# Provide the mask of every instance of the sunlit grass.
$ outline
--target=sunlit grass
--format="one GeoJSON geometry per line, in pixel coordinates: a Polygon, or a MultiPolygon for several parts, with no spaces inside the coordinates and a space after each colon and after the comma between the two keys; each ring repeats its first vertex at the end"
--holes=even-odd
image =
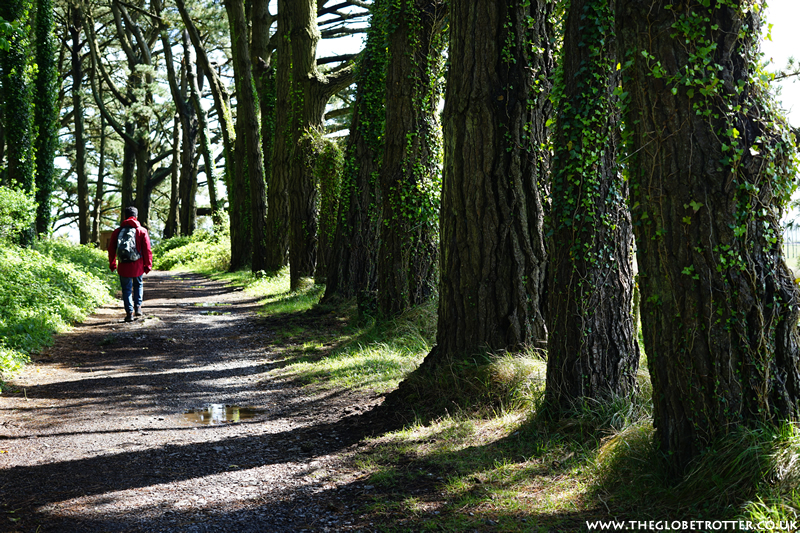
{"type": "Polygon", "coordinates": [[[116,276],[109,271],[106,254],[90,246],[81,246],[58,240],[45,240],[35,243],[33,247],[24,249],[9,243],[0,244],[0,340],[0,376],[7,377],[18,371],[30,360],[29,355],[50,344],[54,333],[68,328],[71,324],[82,320],[98,306],[107,301],[115,285],[116,276]]]}

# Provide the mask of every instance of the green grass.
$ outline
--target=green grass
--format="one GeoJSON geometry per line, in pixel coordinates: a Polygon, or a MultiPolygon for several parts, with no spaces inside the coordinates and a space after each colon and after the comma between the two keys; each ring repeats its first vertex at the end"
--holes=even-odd
{"type": "Polygon", "coordinates": [[[80,246],[57,240],[45,240],[36,243],[32,248],[24,249],[8,243],[0,247],[0,376],[7,378],[29,361],[31,354],[50,344],[54,333],[65,329],[72,323],[82,320],[98,306],[107,301],[116,285],[116,275],[109,271],[106,253],[89,246],[80,246]]]}
{"type": "Polygon", "coordinates": [[[153,247],[153,264],[155,269],[164,270],[182,270],[198,272],[208,275],[227,270],[230,264],[230,241],[225,232],[213,233],[199,231],[190,237],[176,237],[165,240],[153,247]]]}

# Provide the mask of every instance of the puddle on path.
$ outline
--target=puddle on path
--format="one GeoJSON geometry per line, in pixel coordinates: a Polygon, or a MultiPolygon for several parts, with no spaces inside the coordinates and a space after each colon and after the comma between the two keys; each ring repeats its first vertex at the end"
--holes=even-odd
{"type": "Polygon", "coordinates": [[[210,404],[206,409],[197,409],[186,411],[183,415],[183,420],[188,423],[192,424],[211,425],[220,425],[234,423],[251,419],[260,411],[251,408],[220,404],[210,404]]]}

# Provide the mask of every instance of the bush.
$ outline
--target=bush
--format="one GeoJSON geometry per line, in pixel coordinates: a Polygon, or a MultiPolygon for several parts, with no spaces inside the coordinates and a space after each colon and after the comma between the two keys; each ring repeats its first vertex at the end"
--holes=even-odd
{"type": "Polygon", "coordinates": [[[83,320],[86,315],[109,298],[115,280],[108,268],[106,254],[92,247],[72,245],[62,241],[43,241],[35,244],[32,249],[23,249],[16,246],[5,246],[0,249],[0,375],[6,376],[17,370],[28,360],[30,354],[51,343],[53,333],[63,330],[73,322],[83,320]]]}
{"type": "Polygon", "coordinates": [[[212,233],[199,231],[189,237],[175,237],[164,241],[153,249],[154,261],[154,268],[162,270],[183,269],[204,272],[215,272],[226,271],[230,264],[230,242],[226,234],[212,233]]]}
{"type": "Polygon", "coordinates": [[[16,242],[22,230],[31,227],[35,220],[36,204],[33,198],[24,192],[2,186],[0,186],[0,240],[16,242]]]}

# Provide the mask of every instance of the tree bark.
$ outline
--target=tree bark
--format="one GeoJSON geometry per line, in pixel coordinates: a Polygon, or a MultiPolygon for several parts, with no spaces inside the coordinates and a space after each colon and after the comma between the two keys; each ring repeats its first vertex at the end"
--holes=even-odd
{"type": "MultiPolygon", "coordinates": [[[[8,183],[30,194],[34,194],[34,165],[32,120],[33,116],[31,89],[25,77],[27,59],[26,52],[27,39],[21,29],[13,29],[7,39],[9,45],[8,50],[0,50],[0,70],[2,74],[0,81],[3,93],[5,134],[6,138],[6,179],[8,183]]],[[[25,28],[29,2],[25,0],[6,0],[0,6],[0,18],[10,22],[19,21],[21,28],[25,28]]],[[[26,245],[33,243],[33,228],[22,231],[21,244],[26,245]]]]}
{"type": "Polygon", "coordinates": [[[291,47],[290,38],[291,20],[288,14],[288,3],[284,0],[278,0],[278,10],[275,91],[274,145],[271,154],[271,171],[268,177],[268,207],[266,228],[267,250],[268,254],[266,266],[268,271],[278,271],[288,263],[289,245],[289,167],[289,156],[291,152],[292,135],[290,131],[291,83],[291,47]]]}
{"type": "Polygon", "coordinates": [[[58,113],[57,103],[58,85],[54,35],[54,5],[53,0],[37,0],[36,10],[36,58],[38,69],[36,79],[36,92],[34,120],[38,131],[36,142],[36,200],[38,205],[36,219],[36,233],[40,235],[48,235],[51,228],[51,199],[56,174],[54,162],[58,145],[58,129],[57,125],[58,113]]]}
{"type": "Polygon", "coordinates": [[[383,316],[393,316],[428,299],[434,290],[438,253],[436,241],[441,180],[438,165],[441,152],[436,109],[440,94],[437,79],[442,63],[443,34],[442,29],[444,6],[440,0],[404,0],[390,7],[389,17],[394,23],[388,37],[389,62],[386,79],[386,121],[387,127],[380,179],[382,194],[383,227],[381,233],[378,267],[378,304],[383,316]]]}
{"type": "Polygon", "coordinates": [[[320,36],[316,18],[317,9],[316,0],[295,1],[289,10],[292,69],[292,88],[290,94],[292,109],[292,117],[290,131],[293,139],[292,146],[293,151],[289,161],[290,253],[290,282],[292,289],[298,288],[302,280],[314,275],[317,252],[318,202],[316,185],[313,174],[315,151],[318,144],[312,138],[322,134],[324,110],[329,99],[335,92],[346,87],[353,81],[354,71],[350,66],[325,77],[318,71],[316,63],[316,49],[320,36]]]}
{"type": "Polygon", "coordinates": [[[548,327],[546,403],[555,415],[585,398],[604,401],[634,390],[639,353],[632,313],[633,274],[632,267],[633,233],[627,204],[628,186],[617,163],[617,153],[620,119],[615,91],[620,81],[617,68],[613,0],[571,0],[566,20],[561,71],[557,78],[555,135],[549,224],[552,235],[549,246],[547,323],[548,327]]]}
{"type": "Polygon", "coordinates": [[[738,426],[776,425],[797,415],[800,392],[800,366],[798,362],[798,292],[782,256],[779,217],[792,188],[794,169],[792,164],[793,140],[785,123],[775,116],[768,92],[755,71],[760,15],[750,3],[738,2],[703,7],[704,1],[688,0],[653,5],[653,1],[633,0],[617,4],[618,31],[628,67],[623,75],[623,88],[627,96],[626,128],[630,131],[629,164],[633,221],[636,236],[643,334],[652,382],[656,439],[678,475],[711,444],[738,426]]]}
{"type": "Polygon", "coordinates": [[[341,189],[341,198],[330,264],[327,270],[325,301],[338,297],[348,300],[362,294],[362,299],[377,290],[377,259],[381,200],[379,182],[379,173],[384,148],[383,143],[385,113],[386,43],[384,24],[385,18],[383,2],[379,0],[372,6],[373,13],[364,52],[360,62],[357,92],[346,152],[341,189]]]}
{"type": "Polygon", "coordinates": [[[244,4],[242,0],[226,0],[225,4],[228,11],[231,33],[231,47],[233,58],[237,92],[237,135],[244,135],[242,152],[237,152],[237,156],[246,160],[249,201],[251,256],[251,268],[254,273],[267,269],[267,255],[265,234],[266,212],[266,190],[264,178],[263,158],[260,142],[260,133],[250,56],[249,43],[247,37],[247,21],[245,17],[244,4]]]}
{"type": "Polygon", "coordinates": [[[81,33],[83,25],[83,19],[82,8],[76,5],[72,7],[72,16],[70,30],[72,41],[71,53],[72,69],[72,86],[73,116],[75,124],[75,168],[77,183],[78,217],[79,243],[84,244],[89,243],[90,235],[88,177],[86,169],[86,143],[84,122],[83,83],[83,72],[81,46],[81,33]]]}
{"type": "MultiPolygon", "coordinates": [[[[202,78],[202,69],[197,76],[193,76],[189,78],[190,90],[190,99],[198,120],[198,124],[200,140],[200,148],[203,158],[212,219],[215,226],[221,222],[220,214],[221,208],[217,194],[215,164],[208,134],[208,129],[207,114],[202,106],[200,92],[200,84],[198,81],[198,77],[202,78]]],[[[188,50],[189,42],[188,32],[184,30],[183,34],[184,44],[184,48],[188,50]]]]}
{"type": "Polygon", "coordinates": [[[163,235],[164,239],[168,239],[177,236],[179,232],[179,167],[181,139],[182,134],[181,121],[177,112],[174,118],[173,133],[172,159],[173,163],[171,171],[171,183],[169,201],[169,209],[163,235]]]}
{"type": "Polygon", "coordinates": [[[212,67],[207,54],[201,42],[199,33],[189,15],[183,0],[176,0],[175,2],[190,38],[197,53],[198,62],[202,67],[205,75],[208,80],[222,135],[225,158],[225,180],[229,195],[231,239],[231,269],[235,270],[246,264],[250,246],[248,241],[246,232],[238,231],[244,222],[240,219],[244,216],[240,209],[233,209],[234,201],[230,192],[233,188],[234,156],[234,148],[235,134],[228,95],[219,77],[212,67]]]}
{"type": "Polygon", "coordinates": [[[546,123],[550,116],[549,81],[553,66],[552,31],[548,21],[553,5],[549,0],[540,0],[521,5],[512,1],[462,0],[450,4],[450,68],[444,112],[444,177],[441,220],[441,274],[437,347],[426,359],[427,367],[449,358],[464,358],[501,350],[520,350],[531,345],[540,345],[546,340],[546,326],[541,312],[546,262],[543,232],[544,207],[537,183],[548,176],[549,162],[546,151],[541,148],[546,138],[546,123]]]}
{"type": "Polygon", "coordinates": [[[179,94],[180,100],[180,114],[183,133],[182,138],[181,160],[179,185],[180,207],[179,217],[181,235],[192,235],[196,227],[196,195],[198,186],[197,181],[197,138],[199,134],[199,124],[194,106],[190,104],[189,86],[194,75],[194,55],[191,48],[184,46],[184,60],[182,64],[179,94]]]}
{"type": "Polygon", "coordinates": [[[95,243],[99,243],[102,212],[102,203],[104,195],[104,189],[106,146],[106,126],[104,117],[100,115],[100,130],[99,159],[95,195],[92,212],[92,221],[91,242],[95,243]]]}

